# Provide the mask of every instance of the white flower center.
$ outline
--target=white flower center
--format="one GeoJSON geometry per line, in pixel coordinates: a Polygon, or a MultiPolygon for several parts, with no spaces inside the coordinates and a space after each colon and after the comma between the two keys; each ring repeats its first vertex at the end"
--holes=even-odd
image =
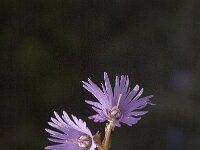
{"type": "Polygon", "coordinates": [[[119,109],[119,105],[121,100],[122,94],[119,94],[119,99],[118,97],[117,105],[112,108],[108,111],[108,115],[110,116],[112,120],[117,121],[121,118],[122,114],[120,110],[119,109]]]}
{"type": "Polygon", "coordinates": [[[90,148],[92,144],[92,140],[90,136],[85,134],[86,135],[82,135],[78,140],[78,145],[83,148],[86,148],[86,150],[90,150],[88,149],[90,148]]]}

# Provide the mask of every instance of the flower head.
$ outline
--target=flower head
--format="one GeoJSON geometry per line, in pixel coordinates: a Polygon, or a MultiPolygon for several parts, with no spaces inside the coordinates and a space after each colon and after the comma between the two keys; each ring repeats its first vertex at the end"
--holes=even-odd
{"type": "Polygon", "coordinates": [[[48,122],[49,125],[57,130],[58,131],[54,131],[49,129],[44,129],[50,134],[51,138],[48,138],[50,142],[51,141],[57,143],[56,145],[48,146],[44,149],[57,150],[95,150],[96,145],[94,143],[92,134],[90,130],[86,127],[86,123],[72,115],[73,122],[72,120],[71,120],[65,111],[63,111],[63,114],[61,118],[55,111],[54,113],[56,118],[51,118],[51,121],[53,122],[48,122]]]}
{"type": "Polygon", "coordinates": [[[141,118],[140,116],[141,116],[147,113],[149,111],[143,111],[139,110],[147,106],[147,104],[152,104],[149,99],[153,97],[153,95],[140,98],[143,92],[143,88],[140,89],[138,85],[137,85],[131,90],[129,86],[129,80],[128,76],[126,76],[122,75],[120,79],[117,75],[116,77],[114,90],[112,90],[112,89],[109,78],[107,74],[108,73],[104,73],[105,86],[103,83],[102,85],[102,89],[101,89],[89,79],[88,78],[88,83],[83,81],[83,87],[91,93],[97,98],[98,102],[94,102],[92,101],[86,100],[86,103],[90,104],[95,111],[97,112],[97,114],[89,117],[89,118],[94,120],[96,122],[103,122],[107,120],[112,121],[116,124],[115,125],[119,127],[121,122],[126,124],[130,126],[137,123],[141,118]]]}

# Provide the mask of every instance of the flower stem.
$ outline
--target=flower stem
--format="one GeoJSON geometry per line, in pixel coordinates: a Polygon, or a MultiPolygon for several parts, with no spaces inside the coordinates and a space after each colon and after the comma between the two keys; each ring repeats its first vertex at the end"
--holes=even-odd
{"type": "Polygon", "coordinates": [[[105,131],[105,137],[102,145],[103,149],[104,150],[109,150],[111,145],[111,134],[112,130],[114,130],[115,125],[114,124],[111,120],[109,123],[110,124],[106,124],[105,131]]]}

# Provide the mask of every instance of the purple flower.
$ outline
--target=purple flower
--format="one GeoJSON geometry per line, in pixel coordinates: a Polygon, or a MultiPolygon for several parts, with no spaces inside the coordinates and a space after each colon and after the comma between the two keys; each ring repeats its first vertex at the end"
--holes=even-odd
{"type": "Polygon", "coordinates": [[[93,119],[96,122],[103,122],[107,120],[112,121],[116,124],[115,125],[119,127],[121,122],[126,124],[130,126],[137,123],[141,118],[140,116],[141,116],[147,113],[149,111],[143,111],[139,110],[147,106],[147,104],[152,104],[149,99],[153,97],[153,95],[140,98],[143,92],[143,88],[140,89],[138,85],[137,85],[131,90],[129,86],[129,80],[128,76],[126,76],[122,75],[120,79],[117,75],[116,77],[114,91],[112,89],[107,73],[104,73],[104,75],[105,85],[102,84],[102,89],[101,89],[89,79],[88,78],[88,83],[83,81],[84,84],[83,87],[95,96],[99,102],[95,102],[86,100],[86,103],[90,104],[92,107],[97,113],[97,114],[89,117],[89,119],[93,119]]]}
{"type": "Polygon", "coordinates": [[[58,131],[54,131],[49,129],[44,129],[49,133],[50,133],[51,138],[48,138],[50,142],[51,141],[57,143],[56,145],[48,146],[44,149],[57,150],[95,150],[96,146],[94,143],[92,134],[90,130],[86,127],[86,123],[72,115],[73,122],[72,120],[71,120],[65,111],[63,111],[62,119],[55,111],[54,113],[56,118],[51,118],[51,121],[53,122],[48,122],[49,125],[57,130],[58,131]]]}

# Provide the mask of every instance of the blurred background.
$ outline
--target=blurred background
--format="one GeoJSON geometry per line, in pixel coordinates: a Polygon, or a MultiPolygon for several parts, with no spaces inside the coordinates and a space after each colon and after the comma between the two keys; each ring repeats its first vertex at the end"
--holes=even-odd
{"type": "Polygon", "coordinates": [[[95,114],[84,101],[86,99],[95,100],[95,98],[82,88],[82,80],[86,81],[88,77],[99,85],[103,80],[103,72],[107,71],[113,84],[116,75],[128,74],[130,78],[130,86],[133,87],[136,83],[145,88],[144,95],[154,95],[153,102],[158,105],[149,107],[150,113],[144,116],[138,124],[132,127],[123,126],[114,130],[111,150],[193,150],[200,150],[200,44],[200,0],[194,0],[83,0],[23,0],[19,1],[13,0],[0,1],[0,90],[0,146],[5,150],[39,150],[50,144],[47,140],[48,135],[43,129],[47,127],[54,110],[61,114],[63,110],[85,120],[94,133],[98,130],[104,132],[104,124],[94,123],[86,117],[95,114]]]}

